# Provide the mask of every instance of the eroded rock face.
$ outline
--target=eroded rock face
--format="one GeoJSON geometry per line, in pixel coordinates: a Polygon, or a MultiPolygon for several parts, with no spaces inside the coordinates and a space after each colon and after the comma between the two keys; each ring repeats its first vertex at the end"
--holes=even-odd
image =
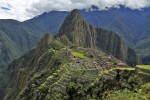
{"type": "Polygon", "coordinates": [[[77,10],[73,10],[70,14],[70,15],[67,16],[66,19],[63,24],[61,28],[60,27],[59,36],[66,35],[72,43],[78,46],[89,47],[91,48],[92,46],[94,49],[95,45],[96,36],[95,32],[96,34],[96,30],[92,29],[92,26],[88,24],[80,14],[81,13],[77,10]]]}
{"type": "Polygon", "coordinates": [[[86,22],[84,18],[81,16],[79,11],[77,10],[73,10],[66,18],[66,19],[63,24],[61,28],[60,29],[58,36],[59,37],[66,35],[70,41],[74,44],[78,46],[90,48],[98,49],[110,54],[111,54],[117,58],[127,63],[132,66],[136,66],[135,65],[137,62],[137,56],[135,52],[132,48],[128,47],[128,46],[122,39],[122,38],[115,33],[111,31],[109,31],[99,28],[95,28],[86,22]]]}

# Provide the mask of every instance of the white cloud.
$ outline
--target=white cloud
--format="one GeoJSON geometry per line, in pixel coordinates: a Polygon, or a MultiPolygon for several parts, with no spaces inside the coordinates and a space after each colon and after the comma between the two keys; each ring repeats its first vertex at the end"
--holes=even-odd
{"type": "Polygon", "coordinates": [[[22,21],[33,17],[37,15],[42,14],[44,12],[48,12],[54,10],[61,10],[70,11],[74,9],[78,9],[89,8],[93,5],[97,6],[100,9],[104,9],[112,7],[119,7],[119,5],[123,5],[132,9],[140,9],[145,7],[149,7],[150,5],[150,0],[23,0],[1,0],[0,3],[0,7],[6,7],[10,8],[11,6],[11,10],[7,11],[3,9],[0,9],[0,19],[14,19],[22,21]]]}
{"type": "Polygon", "coordinates": [[[22,21],[31,17],[28,16],[28,13],[26,11],[27,8],[31,6],[32,3],[34,3],[34,1],[39,1],[37,0],[24,0],[26,1],[18,0],[0,0],[0,15],[0,19],[14,19],[22,21]],[[1,7],[11,8],[11,10],[7,11],[3,9],[1,9],[1,7]]]}

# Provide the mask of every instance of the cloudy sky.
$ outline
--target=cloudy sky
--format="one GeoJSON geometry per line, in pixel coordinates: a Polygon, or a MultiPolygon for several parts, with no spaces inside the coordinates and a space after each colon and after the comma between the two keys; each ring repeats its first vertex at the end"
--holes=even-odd
{"type": "Polygon", "coordinates": [[[53,10],[70,11],[73,9],[81,9],[86,8],[88,9],[93,5],[97,6],[100,10],[105,10],[103,9],[114,7],[118,7],[119,5],[123,5],[126,7],[133,9],[139,9],[147,7],[150,7],[150,0],[0,0],[0,19],[15,19],[21,21],[23,21],[29,19],[33,17],[41,14],[44,12],[48,12],[53,10]]]}

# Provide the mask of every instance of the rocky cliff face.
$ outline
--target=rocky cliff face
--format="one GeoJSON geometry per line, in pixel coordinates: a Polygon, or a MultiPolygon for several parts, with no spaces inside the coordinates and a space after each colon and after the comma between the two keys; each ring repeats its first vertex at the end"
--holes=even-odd
{"type": "Polygon", "coordinates": [[[136,66],[135,65],[137,61],[137,56],[134,50],[127,45],[122,38],[115,33],[111,31],[109,31],[99,28],[95,28],[86,22],[84,18],[81,16],[79,11],[77,10],[73,10],[66,18],[66,19],[61,27],[59,32],[58,37],[67,36],[70,41],[74,44],[78,46],[89,48],[92,48],[101,50],[107,53],[111,54],[122,61],[127,63],[132,66],[136,66]]]}
{"type": "Polygon", "coordinates": [[[81,13],[77,10],[73,10],[66,18],[66,19],[63,24],[61,28],[60,27],[59,35],[58,33],[59,37],[60,37],[64,35],[66,35],[72,43],[78,46],[86,47],[93,48],[91,47],[95,48],[96,47],[95,43],[96,44],[95,42],[96,38],[96,30],[94,30],[94,27],[92,30],[92,26],[88,24],[80,14],[81,13]]]}

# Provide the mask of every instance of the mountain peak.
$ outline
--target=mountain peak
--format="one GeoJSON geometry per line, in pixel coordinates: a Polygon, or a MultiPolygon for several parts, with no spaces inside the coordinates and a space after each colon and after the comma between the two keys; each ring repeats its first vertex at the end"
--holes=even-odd
{"type": "Polygon", "coordinates": [[[70,21],[81,20],[79,19],[84,20],[84,19],[81,15],[79,10],[75,9],[73,10],[72,10],[68,16],[67,16],[65,21],[64,22],[64,23],[68,21],[69,21],[72,22],[70,21]]]}
{"type": "Polygon", "coordinates": [[[60,29],[59,34],[59,36],[66,35],[70,37],[71,37],[75,34],[73,33],[78,33],[82,31],[83,29],[88,28],[86,27],[90,24],[86,23],[86,22],[84,18],[80,15],[80,11],[75,9],[76,10],[71,11],[71,12],[66,18],[60,29]]]}
{"type": "Polygon", "coordinates": [[[45,33],[41,40],[39,44],[39,45],[43,44],[41,45],[45,44],[43,45],[49,45],[50,40],[51,42],[52,37],[49,33],[45,33]]]}
{"type": "Polygon", "coordinates": [[[75,9],[76,10],[71,11],[71,12],[66,18],[63,24],[60,29],[58,36],[60,37],[64,35],[66,35],[72,43],[79,46],[88,47],[93,47],[93,42],[91,38],[92,34],[91,36],[90,30],[89,32],[91,26],[87,23],[85,19],[80,15],[80,11],[75,9]],[[90,44],[87,44],[87,41],[90,41],[90,44]],[[89,35],[90,33],[90,37],[89,35]]]}
{"type": "Polygon", "coordinates": [[[74,15],[80,15],[80,11],[76,9],[75,9],[71,11],[70,15],[76,16],[74,15]]]}

